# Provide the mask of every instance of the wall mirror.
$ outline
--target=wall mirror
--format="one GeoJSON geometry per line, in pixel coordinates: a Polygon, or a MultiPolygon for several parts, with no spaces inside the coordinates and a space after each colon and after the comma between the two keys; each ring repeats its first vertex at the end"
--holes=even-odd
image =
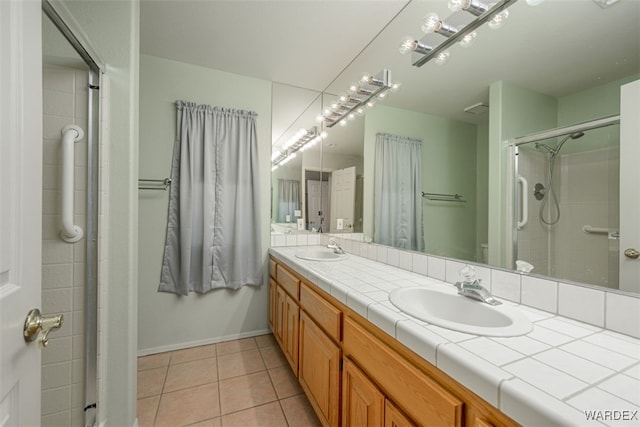
{"type": "MultiPolygon", "coordinates": [[[[457,45],[449,48],[449,61],[440,67],[431,61],[421,67],[412,66],[411,54],[402,56],[398,50],[401,40],[409,34],[421,39],[421,18],[433,11],[445,20],[450,14],[446,1],[411,1],[336,78],[325,91],[324,103],[343,92],[364,73],[375,73],[384,68],[391,70],[393,80],[402,84],[399,91],[344,128],[330,128],[319,163],[329,162],[329,140],[338,154],[341,146],[340,132],[350,132],[349,141],[360,141],[361,152],[349,152],[350,156],[362,158],[362,226],[339,230],[330,223],[329,232],[362,232],[362,238],[377,240],[375,223],[376,135],[387,134],[421,140],[421,193],[431,193],[421,198],[424,239],[422,249],[426,253],[513,269],[516,256],[534,265],[533,274],[617,289],[616,262],[610,261],[604,271],[590,272],[586,262],[571,261],[578,274],[566,275],[559,272],[565,267],[549,267],[568,249],[558,245],[527,246],[526,239],[550,242],[548,235],[522,236],[515,228],[514,191],[520,188],[514,177],[509,141],[520,136],[619,114],[620,85],[640,79],[640,2],[621,0],[603,8],[602,2],[548,0],[534,7],[520,0],[509,8],[509,18],[502,28],[494,31],[485,26],[478,29],[474,44],[466,49],[457,45]],[[514,240],[521,239],[519,252],[514,250],[514,240]],[[608,28],[605,36],[593,28],[608,28]]],[[[554,188],[564,203],[582,189],[592,187],[588,181],[574,190],[572,184],[588,178],[606,193],[616,194],[616,145],[620,143],[616,126],[604,130],[587,132],[584,138],[569,138],[557,156],[554,188]],[[607,162],[593,167],[604,173],[599,178],[589,173],[569,176],[566,165],[588,157],[600,149],[607,162]]],[[[600,202],[603,211],[607,205],[607,224],[571,215],[568,207],[561,220],[581,229],[585,225],[616,230],[617,196],[600,202]]],[[[546,233],[555,226],[540,224],[539,214],[541,202],[535,199],[534,186],[539,183],[548,188],[544,172],[529,180],[529,229],[540,228],[546,233]]],[[[553,149],[565,138],[561,136],[520,149],[537,153],[539,171],[543,172],[548,158],[542,143],[553,149]]],[[[595,257],[612,257],[610,247],[616,246],[615,233],[605,235],[593,234],[580,237],[599,238],[595,246],[604,247],[606,252],[595,257]]],[[[342,164],[334,167],[345,169],[350,165],[342,164]]],[[[331,188],[325,188],[329,200],[331,188]]],[[[312,117],[307,126],[315,124],[312,117]]]]}

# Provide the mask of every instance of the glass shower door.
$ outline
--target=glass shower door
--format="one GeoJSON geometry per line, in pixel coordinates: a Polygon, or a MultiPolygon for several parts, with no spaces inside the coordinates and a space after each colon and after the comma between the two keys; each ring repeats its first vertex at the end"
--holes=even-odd
{"type": "Polygon", "coordinates": [[[534,266],[533,273],[554,277],[563,280],[581,282],[618,289],[619,278],[618,274],[620,197],[619,185],[620,163],[619,124],[523,144],[517,147],[517,174],[528,183],[525,195],[522,185],[517,185],[520,215],[524,216],[522,211],[526,206],[528,221],[518,228],[515,246],[516,258],[534,266]]]}

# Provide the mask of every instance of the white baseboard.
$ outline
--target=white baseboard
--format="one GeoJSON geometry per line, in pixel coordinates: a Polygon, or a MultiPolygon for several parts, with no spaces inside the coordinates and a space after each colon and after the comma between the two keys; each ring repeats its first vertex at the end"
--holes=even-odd
{"type": "Polygon", "coordinates": [[[218,337],[213,337],[201,340],[187,342],[177,343],[169,345],[156,347],[140,350],[138,350],[138,357],[143,356],[177,350],[206,345],[227,341],[251,337],[264,335],[272,332],[269,328],[261,330],[246,332],[218,337]]]}

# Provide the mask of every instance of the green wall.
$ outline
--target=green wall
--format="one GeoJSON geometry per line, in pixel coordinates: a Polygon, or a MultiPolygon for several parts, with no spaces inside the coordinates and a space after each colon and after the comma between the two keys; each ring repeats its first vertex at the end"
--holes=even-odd
{"type": "Polygon", "coordinates": [[[423,200],[423,217],[426,253],[474,261],[477,252],[476,231],[476,184],[477,164],[476,153],[477,133],[475,125],[401,109],[379,105],[367,113],[365,120],[364,175],[364,233],[368,236],[373,236],[373,176],[376,133],[381,132],[422,139],[423,191],[435,193],[462,194],[468,203],[442,202],[423,200]]]}
{"type": "MultiPolygon", "coordinates": [[[[141,191],[139,197],[139,283],[138,352],[144,354],[192,346],[267,332],[267,286],[258,287],[246,286],[238,290],[219,289],[205,295],[190,294],[187,298],[157,292],[166,229],[168,193],[160,191],[141,191]]],[[[140,56],[140,178],[164,178],[169,174],[175,131],[175,100],[181,100],[230,108],[256,111],[260,166],[262,235],[255,238],[258,244],[261,240],[265,266],[270,239],[270,172],[271,136],[271,82],[145,55],[140,56]]]]}

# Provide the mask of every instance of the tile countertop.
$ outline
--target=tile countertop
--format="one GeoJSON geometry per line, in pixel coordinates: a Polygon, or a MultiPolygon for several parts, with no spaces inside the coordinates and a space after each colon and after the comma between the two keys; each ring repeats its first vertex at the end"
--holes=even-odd
{"type": "Polygon", "coordinates": [[[525,336],[503,338],[479,336],[462,333],[429,324],[402,312],[389,302],[389,292],[395,288],[433,285],[451,287],[448,283],[351,254],[344,261],[332,262],[308,261],[294,257],[301,247],[270,248],[271,255],[356,312],[521,424],[529,426],[640,426],[640,340],[631,337],[501,299],[504,303],[518,307],[533,323],[533,330],[525,336]]]}

